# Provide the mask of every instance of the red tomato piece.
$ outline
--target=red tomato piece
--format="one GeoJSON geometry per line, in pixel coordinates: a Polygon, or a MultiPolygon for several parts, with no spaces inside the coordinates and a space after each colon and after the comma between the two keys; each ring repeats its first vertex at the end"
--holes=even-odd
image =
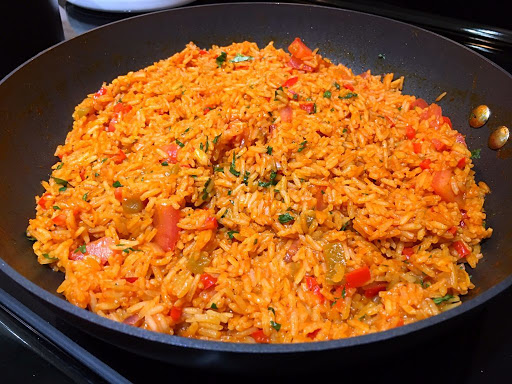
{"type": "Polygon", "coordinates": [[[117,164],[121,164],[127,157],[125,153],[121,150],[119,150],[119,151],[113,158],[114,162],[117,164]]]}
{"type": "Polygon", "coordinates": [[[118,122],[118,120],[115,116],[114,119],[113,117],[109,123],[108,127],[106,129],[107,132],[114,132],[116,128],[115,126],[118,122]]]}
{"type": "Polygon", "coordinates": [[[318,329],[314,331],[307,334],[307,337],[311,339],[315,339],[320,330],[321,329],[318,329]]]}
{"type": "Polygon", "coordinates": [[[453,243],[453,247],[457,252],[459,254],[460,258],[464,258],[470,254],[471,252],[469,248],[465,245],[465,243],[459,240],[453,243]]]}
{"type": "Polygon", "coordinates": [[[170,316],[174,322],[176,322],[180,320],[182,315],[182,309],[178,307],[175,307],[173,306],[170,312],[170,316]]]}
{"type": "Polygon", "coordinates": [[[434,146],[436,150],[436,151],[441,152],[445,150],[447,148],[445,144],[439,140],[435,139],[432,139],[431,141],[434,146]]]}
{"type": "MultiPolygon", "coordinates": [[[[117,252],[111,249],[111,248],[115,243],[113,239],[109,237],[104,237],[92,242],[91,242],[86,245],[86,254],[93,256],[103,265],[106,264],[109,258],[117,252]]],[[[77,250],[71,254],[69,258],[72,260],[81,260],[84,258],[84,254],[79,250],[77,250]]]]}
{"type": "Polygon", "coordinates": [[[161,147],[162,150],[167,153],[168,157],[167,156],[166,161],[171,162],[169,163],[176,164],[177,162],[177,158],[180,147],[175,143],[170,143],[172,144],[166,145],[161,147]]]}
{"type": "Polygon", "coordinates": [[[263,330],[259,330],[252,333],[251,336],[257,343],[267,344],[270,343],[270,338],[264,334],[263,330]]]}
{"type": "Polygon", "coordinates": [[[416,130],[410,126],[407,126],[406,129],[406,135],[409,140],[411,140],[415,137],[416,133],[416,130]]]}
{"type": "Polygon", "coordinates": [[[317,296],[319,297],[321,302],[323,303],[324,301],[324,297],[322,293],[320,292],[321,288],[317,281],[315,277],[309,276],[305,276],[305,280],[307,288],[317,296]]]}
{"type": "Polygon", "coordinates": [[[451,185],[451,180],[454,173],[449,169],[441,171],[435,172],[433,176],[432,185],[434,192],[440,196],[444,201],[449,202],[456,202],[461,205],[463,199],[461,195],[456,195],[453,191],[451,185]]]}
{"type": "Polygon", "coordinates": [[[288,263],[292,261],[293,256],[297,253],[299,249],[300,242],[299,240],[295,240],[290,246],[287,250],[287,251],[283,260],[288,263]]]}
{"type": "Polygon", "coordinates": [[[351,90],[349,91],[354,91],[355,89],[353,85],[349,84],[345,84],[342,86],[346,89],[351,90]]]}
{"type": "Polygon", "coordinates": [[[301,39],[297,37],[290,45],[288,48],[289,52],[295,57],[299,59],[300,59],[311,56],[312,54],[312,50],[305,45],[301,40],[301,39]]]}
{"type": "Polygon", "coordinates": [[[449,125],[450,128],[454,127],[452,125],[451,119],[449,117],[443,116],[443,122],[449,125]]]}
{"type": "Polygon", "coordinates": [[[199,53],[201,55],[206,55],[208,52],[205,50],[200,50],[199,53]]]}
{"type": "Polygon", "coordinates": [[[426,170],[424,169],[429,169],[432,162],[430,159],[426,159],[422,161],[419,165],[421,169],[426,170]]]}
{"type": "Polygon", "coordinates": [[[460,169],[464,169],[464,168],[466,164],[466,158],[462,158],[458,161],[457,166],[460,169]]]}
{"type": "Polygon", "coordinates": [[[52,222],[57,225],[59,226],[63,226],[66,224],[66,220],[67,218],[65,214],[60,214],[53,218],[52,217],[52,222]]]}
{"type": "Polygon", "coordinates": [[[216,218],[214,217],[207,217],[205,221],[205,222],[200,229],[203,230],[208,230],[215,229],[218,227],[218,223],[216,218]]]}
{"type": "Polygon", "coordinates": [[[117,187],[119,188],[115,188],[114,193],[114,197],[117,199],[115,200],[121,201],[122,199],[123,192],[123,188],[121,187],[117,187]]]}
{"type": "Polygon", "coordinates": [[[203,289],[205,290],[210,288],[216,285],[218,279],[215,277],[214,277],[207,273],[203,273],[200,277],[200,281],[203,285],[203,289]]]}
{"type": "Polygon", "coordinates": [[[292,68],[308,72],[313,72],[314,70],[314,68],[303,63],[302,60],[299,59],[293,56],[292,56],[288,64],[292,68]]]}
{"type": "Polygon", "coordinates": [[[303,104],[299,104],[299,107],[303,110],[310,114],[314,113],[315,106],[314,103],[307,103],[303,104]]]}
{"type": "Polygon", "coordinates": [[[421,151],[421,143],[417,142],[415,143],[413,143],[413,147],[414,153],[420,153],[421,151]]]}
{"type": "Polygon", "coordinates": [[[296,84],[298,80],[298,77],[291,77],[283,83],[282,87],[290,87],[296,84]]]}
{"type": "Polygon", "coordinates": [[[46,208],[47,198],[50,194],[47,192],[43,194],[39,200],[38,203],[42,208],[46,208]]]}
{"type": "Polygon", "coordinates": [[[365,297],[370,298],[374,297],[375,296],[381,291],[382,291],[386,290],[387,286],[387,282],[374,282],[369,284],[362,287],[363,288],[365,297]]]}
{"type": "Polygon", "coordinates": [[[133,283],[138,280],[138,277],[124,277],[123,280],[124,278],[127,282],[132,283],[133,283]]]}
{"type": "Polygon", "coordinates": [[[106,94],[107,90],[105,87],[101,87],[94,95],[94,98],[97,98],[106,94]]]}
{"type": "Polygon", "coordinates": [[[178,223],[180,219],[180,211],[169,205],[157,205],[155,209],[154,220],[153,224],[157,231],[155,238],[155,242],[166,252],[174,249],[179,238],[179,232],[178,223]]]}
{"type": "Polygon", "coordinates": [[[457,227],[454,226],[452,227],[446,231],[453,235],[455,235],[457,231],[457,227]]]}
{"type": "Polygon", "coordinates": [[[410,104],[411,109],[412,108],[419,107],[419,108],[424,109],[428,107],[428,103],[423,99],[419,98],[410,104]]]}
{"type": "Polygon", "coordinates": [[[350,288],[355,288],[363,286],[367,282],[371,279],[370,269],[366,266],[359,268],[354,270],[346,274],[345,278],[346,280],[346,286],[350,288]]]}
{"type": "Polygon", "coordinates": [[[411,255],[412,256],[414,252],[413,248],[405,248],[402,250],[402,254],[408,259],[409,259],[411,255]]]}
{"type": "Polygon", "coordinates": [[[328,205],[324,200],[324,195],[323,197],[326,188],[325,187],[321,187],[317,189],[315,193],[316,203],[316,208],[318,211],[322,211],[326,209],[328,206],[328,205]]]}
{"type": "Polygon", "coordinates": [[[291,107],[290,106],[286,106],[280,110],[280,115],[282,123],[283,122],[288,122],[288,123],[292,122],[293,116],[293,111],[291,107]]]}

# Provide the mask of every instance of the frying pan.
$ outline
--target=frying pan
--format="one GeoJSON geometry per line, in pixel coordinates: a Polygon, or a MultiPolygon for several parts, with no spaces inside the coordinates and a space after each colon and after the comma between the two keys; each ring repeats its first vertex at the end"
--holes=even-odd
{"type": "Polygon", "coordinates": [[[384,18],[351,11],[314,6],[263,3],[202,6],[178,9],[136,17],[102,27],[51,48],[26,63],[0,83],[0,268],[4,278],[12,279],[20,288],[30,292],[66,320],[97,337],[131,351],[165,361],[195,366],[212,367],[222,365],[231,369],[286,367],[306,370],[321,359],[325,366],[331,366],[343,356],[375,353],[430,337],[432,333],[453,325],[471,310],[480,306],[512,284],[512,226],[508,223],[512,213],[512,204],[506,204],[511,189],[512,171],[510,144],[497,153],[487,149],[488,127],[512,123],[512,76],[491,62],[456,43],[416,27],[384,18]],[[464,134],[470,149],[482,148],[481,158],[475,161],[476,180],[484,180],[492,190],[486,201],[487,222],[495,231],[493,237],[483,243],[484,258],[472,273],[476,288],[465,298],[461,306],[431,318],[384,332],[334,341],[283,345],[237,344],[189,339],[146,331],[108,320],[70,304],[54,292],[64,276],[38,264],[24,233],[28,219],[34,216],[34,196],[42,192],[39,181],[48,178],[56,146],[63,141],[72,124],[71,112],[86,95],[99,89],[103,81],[109,82],[117,76],[144,67],[183,49],[186,43],[193,41],[200,46],[225,45],[246,40],[257,42],[261,47],[273,40],[278,47],[286,47],[298,35],[311,47],[319,47],[320,53],[336,62],[350,66],[356,74],[370,68],[374,74],[392,72],[406,77],[404,92],[432,101],[445,90],[448,94],[440,103],[446,115],[452,119],[454,127],[464,134]],[[471,107],[486,103],[494,112],[487,126],[477,130],[468,127],[467,120],[471,107]]]}

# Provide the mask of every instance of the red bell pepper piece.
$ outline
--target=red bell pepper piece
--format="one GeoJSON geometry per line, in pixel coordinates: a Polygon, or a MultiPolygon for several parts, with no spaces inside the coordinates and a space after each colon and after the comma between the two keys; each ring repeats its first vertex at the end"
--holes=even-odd
{"type": "Polygon", "coordinates": [[[432,162],[430,159],[426,159],[422,161],[419,165],[421,169],[426,170],[424,169],[429,169],[432,162]]]}
{"type": "Polygon", "coordinates": [[[414,144],[413,142],[413,147],[414,153],[420,153],[421,151],[421,143],[417,142],[415,142],[414,144]]]}
{"type": "Polygon", "coordinates": [[[471,252],[469,248],[460,240],[453,243],[454,250],[455,249],[456,250],[460,257],[460,258],[464,258],[470,254],[471,252]]]}
{"type": "Polygon", "coordinates": [[[176,322],[180,320],[182,315],[182,308],[176,307],[173,306],[170,312],[170,315],[173,321],[176,322]]]}
{"type": "Polygon", "coordinates": [[[288,48],[289,52],[295,57],[299,59],[300,59],[311,56],[312,54],[312,50],[305,45],[301,40],[301,39],[297,37],[290,45],[288,48]]]}
{"type": "Polygon", "coordinates": [[[166,252],[174,249],[179,239],[179,232],[178,223],[180,219],[180,211],[169,205],[157,205],[155,209],[154,219],[154,226],[157,230],[155,237],[155,242],[166,252]]]}
{"type": "Polygon", "coordinates": [[[369,284],[362,287],[363,288],[365,297],[370,298],[375,297],[378,293],[378,292],[386,290],[387,286],[387,282],[374,282],[369,284]]]}
{"type": "Polygon", "coordinates": [[[363,286],[367,282],[371,279],[370,269],[366,266],[359,268],[347,273],[345,277],[346,281],[346,286],[350,288],[355,288],[363,286]]]}
{"type": "Polygon", "coordinates": [[[218,279],[215,277],[214,277],[207,273],[203,273],[200,277],[200,281],[203,285],[203,289],[205,290],[210,288],[216,285],[218,279]]]}
{"type": "Polygon", "coordinates": [[[298,80],[298,77],[291,77],[283,83],[282,87],[290,87],[296,84],[298,80]]]}
{"type": "Polygon", "coordinates": [[[267,344],[270,343],[270,338],[264,334],[263,330],[259,330],[252,333],[251,336],[257,343],[267,344]]]}
{"type": "Polygon", "coordinates": [[[410,126],[407,126],[406,129],[406,135],[409,140],[411,140],[415,137],[416,133],[416,130],[410,126]]]}

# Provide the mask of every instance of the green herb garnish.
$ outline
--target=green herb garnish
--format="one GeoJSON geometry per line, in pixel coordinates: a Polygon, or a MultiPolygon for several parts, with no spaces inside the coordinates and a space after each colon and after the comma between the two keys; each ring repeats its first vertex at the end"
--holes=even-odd
{"type": "Polygon", "coordinates": [[[244,173],[243,182],[246,185],[248,185],[248,179],[250,175],[251,174],[247,171],[244,173]]]}
{"type": "Polygon", "coordinates": [[[476,149],[471,151],[471,159],[480,159],[481,157],[481,149],[476,149]]]}
{"type": "Polygon", "coordinates": [[[340,229],[340,231],[345,231],[349,224],[350,224],[350,220],[349,220],[345,222],[340,229]]]}
{"type": "Polygon", "coordinates": [[[218,308],[216,304],[217,303],[212,303],[211,307],[209,308],[217,310],[218,308]]]}
{"type": "Polygon", "coordinates": [[[454,296],[448,294],[442,297],[432,298],[433,302],[437,305],[441,304],[441,303],[452,299],[454,296]]]}
{"type": "Polygon", "coordinates": [[[82,200],[87,202],[88,200],[88,192],[86,193],[82,196],[82,200]]]}
{"type": "Polygon", "coordinates": [[[125,253],[129,253],[131,251],[135,251],[135,249],[131,247],[123,249],[124,254],[125,253]]]}
{"type": "Polygon", "coordinates": [[[304,141],[300,144],[300,148],[299,146],[298,152],[302,152],[304,149],[307,143],[306,139],[305,141],[304,141]]]}
{"type": "Polygon", "coordinates": [[[55,168],[58,170],[59,170],[63,167],[63,163],[61,163],[55,168]]]}
{"type": "Polygon", "coordinates": [[[281,328],[281,324],[280,324],[276,322],[271,320],[270,323],[271,327],[275,329],[277,331],[279,331],[281,328]]]}
{"type": "Polygon", "coordinates": [[[330,91],[326,90],[323,95],[324,98],[326,98],[330,99],[332,95],[332,93],[330,91]]]}
{"type": "Polygon", "coordinates": [[[218,134],[220,135],[215,136],[213,140],[212,139],[213,144],[217,144],[218,141],[222,134],[218,134]]]}
{"type": "Polygon", "coordinates": [[[224,173],[224,168],[220,166],[215,166],[214,168],[214,172],[220,172],[224,173]]]}
{"type": "Polygon", "coordinates": [[[177,145],[178,145],[182,148],[186,145],[184,144],[179,140],[177,139],[175,140],[177,145]]]}
{"type": "Polygon", "coordinates": [[[115,181],[113,184],[114,189],[115,188],[118,188],[123,186],[119,181],[115,181]]]}
{"type": "Polygon", "coordinates": [[[279,222],[282,224],[284,224],[294,220],[294,217],[292,216],[288,213],[283,213],[285,214],[280,214],[278,217],[279,222]]]}
{"type": "Polygon", "coordinates": [[[231,60],[230,61],[230,62],[235,63],[247,61],[249,61],[255,59],[251,56],[245,56],[239,53],[237,53],[235,57],[231,60]]]}
{"type": "Polygon", "coordinates": [[[42,256],[49,260],[58,260],[58,258],[51,257],[48,253],[43,253],[42,256]]]}
{"type": "Polygon", "coordinates": [[[59,192],[65,192],[67,189],[68,188],[64,186],[64,187],[59,188],[59,192]]]}
{"type": "Polygon", "coordinates": [[[60,210],[61,208],[59,206],[55,205],[53,207],[54,210],[60,210]]]}
{"type": "Polygon", "coordinates": [[[276,315],[274,308],[270,307],[268,307],[268,310],[273,312],[274,316],[276,315]]]}
{"type": "Polygon", "coordinates": [[[235,153],[233,153],[233,157],[232,162],[230,166],[230,173],[237,177],[240,176],[240,172],[236,170],[236,157],[235,153]]]}
{"type": "Polygon", "coordinates": [[[221,52],[221,54],[216,58],[216,62],[219,68],[222,67],[223,63],[226,61],[227,57],[227,56],[226,52],[221,52]]]}
{"type": "Polygon", "coordinates": [[[348,99],[359,96],[356,94],[358,93],[354,93],[350,92],[345,95],[343,96],[338,96],[339,99],[348,99]]]}
{"type": "Polygon", "coordinates": [[[240,231],[231,230],[227,232],[227,234],[230,240],[231,238],[231,241],[234,237],[234,234],[238,234],[239,232],[240,231]]]}
{"type": "Polygon", "coordinates": [[[83,254],[85,254],[87,252],[86,245],[83,245],[79,246],[77,250],[81,252],[83,254]]]}
{"type": "Polygon", "coordinates": [[[266,153],[270,155],[272,154],[273,148],[274,147],[268,146],[267,145],[267,149],[266,153]]]}
{"type": "Polygon", "coordinates": [[[202,199],[205,200],[207,199],[209,194],[208,190],[208,186],[209,186],[212,180],[210,178],[205,182],[203,192],[202,199]]]}
{"type": "Polygon", "coordinates": [[[67,187],[68,183],[68,181],[59,178],[53,177],[54,180],[56,184],[61,185],[65,187],[67,187]]]}

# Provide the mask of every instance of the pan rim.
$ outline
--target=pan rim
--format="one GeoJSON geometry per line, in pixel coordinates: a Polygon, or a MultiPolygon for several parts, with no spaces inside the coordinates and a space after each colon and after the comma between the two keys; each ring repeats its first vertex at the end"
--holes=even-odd
{"type": "MultiPolygon", "coordinates": [[[[277,354],[284,353],[298,353],[329,350],[354,347],[405,336],[454,318],[470,311],[491,299],[512,285],[512,276],[508,276],[500,282],[474,298],[453,309],[435,316],[400,327],[366,335],[334,340],[303,343],[281,344],[259,344],[237,343],[192,339],[140,329],[102,317],[94,313],[78,307],[42,288],[17,272],[0,257],[0,270],[23,288],[45,302],[85,321],[100,326],[109,331],[120,333],[139,339],[166,345],[206,351],[224,352],[277,354]]],[[[362,15],[366,17],[384,19],[388,22],[397,23],[444,40],[466,50],[502,72],[512,80],[512,75],[495,63],[476,52],[454,41],[435,33],[413,25],[381,16],[350,10],[316,5],[264,2],[260,3],[238,3],[199,5],[165,10],[134,16],[98,27],[68,40],[63,41],[39,53],[22,64],[5,76],[0,82],[0,86],[7,81],[19,70],[41,56],[72,40],[85,38],[103,28],[107,28],[118,23],[127,22],[143,17],[151,17],[157,14],[176,12],[190,12],[190,9],[208,7],[282,7],[312,9],[316,8],[327,9],[332,12],[362,15]]]]}

